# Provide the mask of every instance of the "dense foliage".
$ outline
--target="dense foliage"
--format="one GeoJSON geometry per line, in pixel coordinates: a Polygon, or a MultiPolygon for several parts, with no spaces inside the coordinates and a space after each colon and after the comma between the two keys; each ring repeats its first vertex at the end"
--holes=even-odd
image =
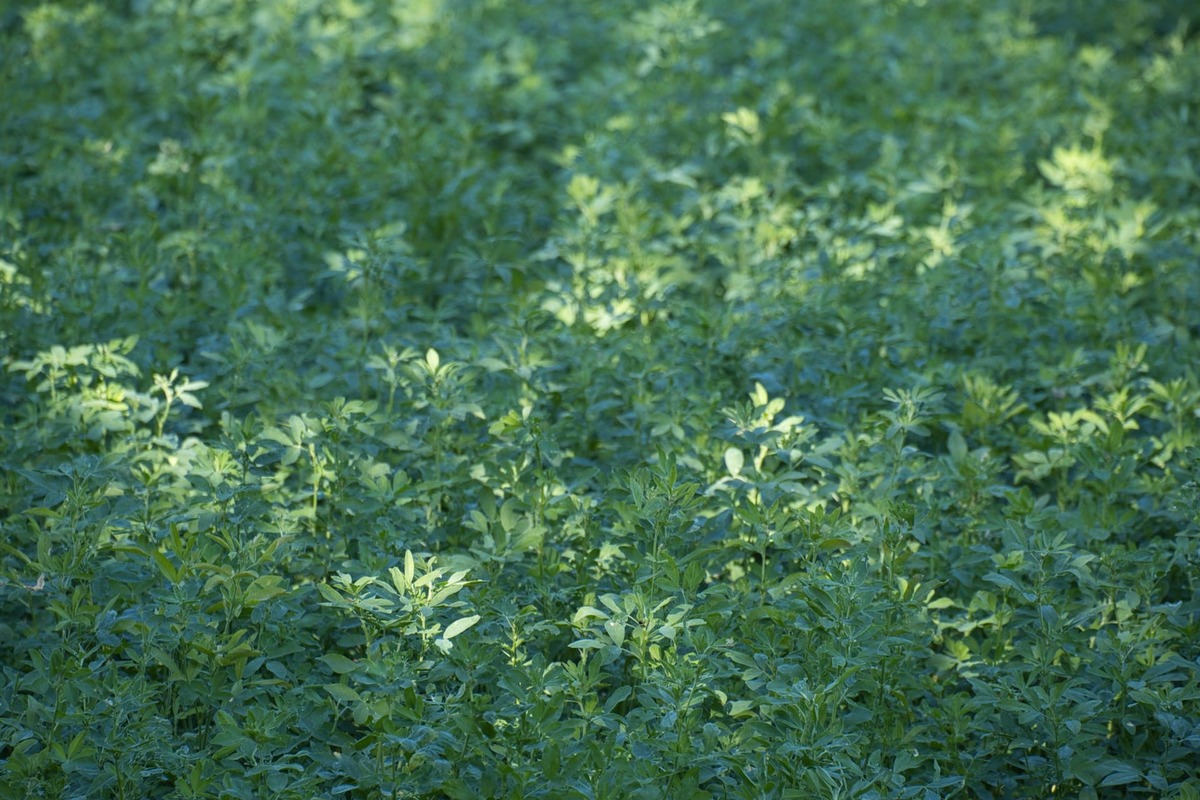
{"type": "Polygon", "coordinates": [[[505,2],[499,0],[16,0],[0,12],[0,797],[23,798],[881,798],[1200,797],[1200,50],[1191,3],[916,0],[505,2]]]}

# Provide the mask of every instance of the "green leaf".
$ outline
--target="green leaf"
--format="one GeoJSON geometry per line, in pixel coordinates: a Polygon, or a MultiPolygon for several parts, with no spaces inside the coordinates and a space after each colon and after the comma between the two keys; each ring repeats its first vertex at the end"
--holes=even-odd
{"type": "Polygon", "coordinates": [[[740,448],[730,447],[724,452],[724,461],[728,472],[731,477],[737,478],[739,475],[744,465],[744,454],[740,448]]]}
{"type": "Polygon", "coordinates": [[[329,603],[336,606],[346,606],[346,599],[338,591],[326,583],[322,582],[315,585],[320,595],[329,603]]]}
{"type": "Polygon", "coordinates": [[[570,643],[568,646],[574,649],[602,649],[608,646],[606,644],[594,639],[579,639],[570,643]]]}
{"type": "Polygon", "coordinates": [[[628,685],[624,685],[613,690],[607,699],[604,706],[606,713],[612,713],[617,706],[631,695],[632,691],[632,687],[628,685]]]}
{"type": "Polygon", "coordinates": [[[461,618],[449,624],[444,631],[442,638],[448,640],[452,639],[476,624],[480,619],[480,615],[474,615],[461,618]]]}
{"type": "Polygon", "coordinates": [[[501,525],[505,532],[512,532],[518,521],[518,503],[515,498],[510,498],[501,505],[499,512],[499,517],[501,525]]]}
{"type": "Polygon", "coordinates": [[[346,674],[355,671],[359,666],[356,662],[346,657],[339,654],[330,653],[320,656],[317,660],[321,661],[328,665],[335,674],[346,674]]]}
{"type": "Polygon", "coordinates": [[[729,703],[728,714],[733,717],[740,717],[753,714],[756,703],[751,700],[737,700],[729,703]]]}
{"type": "Polygon", "coordinates": [[[147,549],[143,551],[156,565],[161,573],[172,583],[178,583],[180,579],[180,572],[166,555],[155,547],[154,549],[147,549]]]}
{"type": "Polygon", "coordinates": [[[546,778],[552,781],[557,780],[560,773],[561,763],[561,754],[559,746],[554,741],[550,741],[545,744],[542,755],[541,762],[541,767],[545,774],[546,778]]]}
{"type": "Polygon", "coordinates": [[[956,430],[951,432],[948,438],[948,448],[952,458],[956,461],[962,461],[966,459],[968,453],[966,443],[962,435],[959,431],[956,430]]]}
{"type": "Polygon", "coordinates": [[[1129,764],[1109,759],[1100,766],[1106,776],[1097,784],[1102,787],[1126,785],[1141,781],[1143,776],[1141,771],[1129,764]]]}
{"type": "Polygon", "coordinates": [[[572,620],[572,624],[579,625],[589,619],[595,618],[607,620],[609,616],[607,613],[591,606],[582,606],[574,614],[572,620]]]}
{"type": "Polygon", "coordinates": [[[323,688],[335,699],[341,702],[352,703],[358,703],[363,701],[357,691],[346,685],[339,683],[332,683],[330,684],[325,684],[323,688]]]}
{"type": "Polygon", "coordinates": [[[284,578],[278,575],[262,575],[255,579],[246,589],[243,601],[246,606],[252,608],[267,600],[287,594],[287,590],[281,586],[284,578]]]}

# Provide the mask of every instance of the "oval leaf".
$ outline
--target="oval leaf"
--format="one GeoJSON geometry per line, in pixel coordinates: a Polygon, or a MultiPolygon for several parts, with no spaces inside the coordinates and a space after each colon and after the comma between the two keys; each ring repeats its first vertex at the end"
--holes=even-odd
{"type": "Polygon", "coordinates": [[[447,640],[451,639],[465,631],[477,623],[480,619],[480,615],[472,615],[472,616],[461,618],[450,624],[446,629],[442,637],[447,640]]]}
{"type": "Polygon", "coordinates": [[[334,683],[324,685],[325,690],[333,697],[337,700],[344,702],[360,702],[361,698],[355,690],[344,684],[334,683]]]}
{"type": "Polygon", "coordinates": [[[724,452],[724,459],[725,465],[731,477],[738,477],[744,465],[744,454],[739,448],[731,447],[724,452]]]}
{"type": "MultiPolygon", "coordinates": [[[[336,674],[345,674],[354,671],[357,665],[354,661],[342,655],[331,653],[320,656],[317,660],[324,662],[336,674]]],[[[339,686],[342,684],[330,684],[339,686]]]]}
{"type": "Polygon", "coordinates": [[[573,642],[568,645],[570,648],[583,650],[590,649],[603,649],[606,645],[594,639],[580,639],[573,642]]]}

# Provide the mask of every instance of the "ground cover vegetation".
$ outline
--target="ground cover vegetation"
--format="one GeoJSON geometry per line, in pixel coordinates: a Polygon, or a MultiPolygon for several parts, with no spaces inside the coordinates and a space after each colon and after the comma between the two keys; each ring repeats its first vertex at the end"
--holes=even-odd
{"type": "Polygon", "coordinates": [[[25,798],[887,798],[1200,797],[1200,55],[1190,3],[915,0],[504,2],[497,0],[133,0],[123,3],[14,1],[0,15],[0,797],[25,798]]]}

